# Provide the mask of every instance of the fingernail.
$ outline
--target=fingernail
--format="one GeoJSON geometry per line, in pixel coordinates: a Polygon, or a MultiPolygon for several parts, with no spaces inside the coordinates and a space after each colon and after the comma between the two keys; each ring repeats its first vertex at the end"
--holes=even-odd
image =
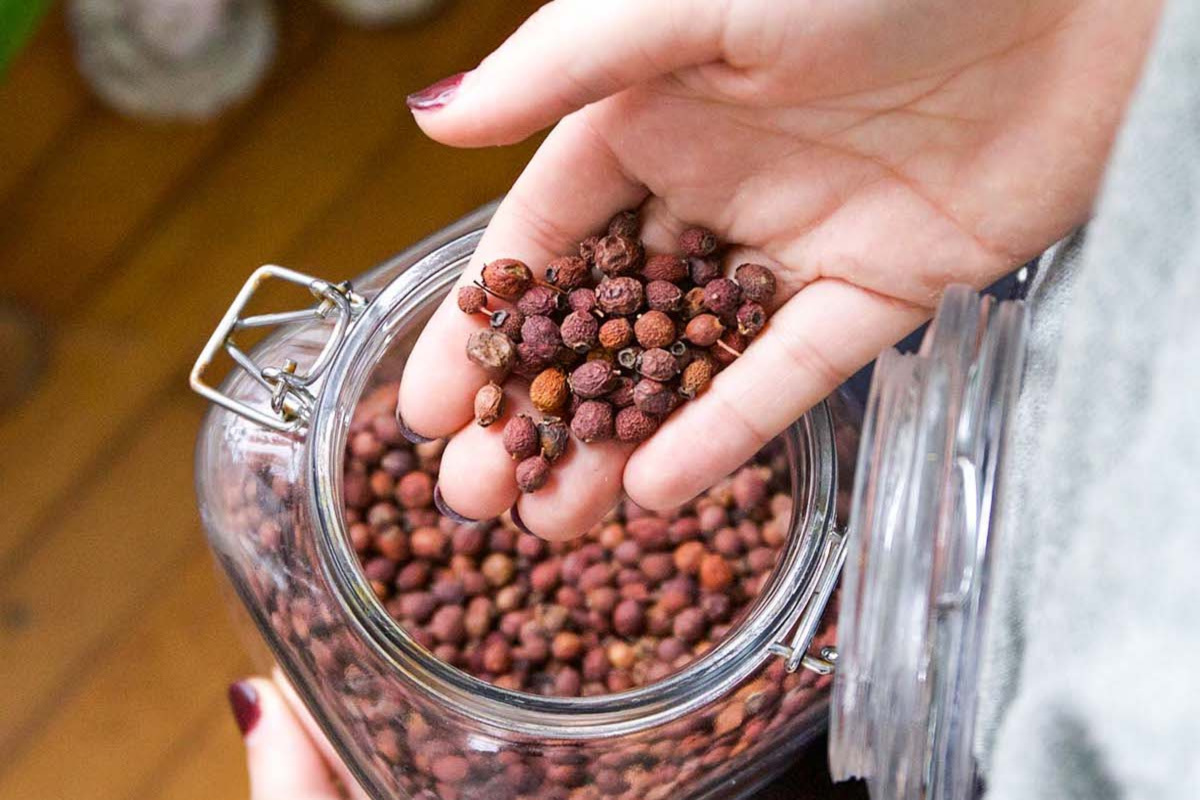
{"type": "Polygon", "coordinates": [[[537,536],[523,523],[516,505],[513,505],[509,511],[510,517],[514,526],[520,531],[531,536],[537,536]]]}
{"type": "Polygon", "coordinates": [[[258,694],[253,685],[245,681],[239,681],[230,685],[228,689],[228,698],[237,725],[243,737],[247,736],[255,727],[261,716],[258,694]]]}
{"type": "Polygon", "coordinates": [[[397,410],[396,419],[401,435],[412,444],[423,444],[432,441],[432,439],[420,435],[411,430],[405,422],[397,410]]]}
{"type": "Polygon", "coordinates": [[[410,110],[417,111],[431,111],[439,109],[447,105],[455,96],[467,72],[460,73],[444,78],[425,88],[407,96],[406,103],[410,110]]]}
{"type": "Polygon", "coordinates": [[[459,513],[447,505],[445,501],[439,486],[435,485],[434,494],[434,504],[439,513],[448,518],[460,524],[471,524],[479,521],[478,520],[467,517],[459,513]]]}

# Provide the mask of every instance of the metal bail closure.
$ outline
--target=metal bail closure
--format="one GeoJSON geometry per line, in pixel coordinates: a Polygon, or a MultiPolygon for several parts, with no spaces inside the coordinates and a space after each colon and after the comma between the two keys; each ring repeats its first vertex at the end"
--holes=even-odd
{"type": "Polygon", "coordinates": [[[809,649],[825,610],[837,584],[846,553],[846,534],[831,526],[821,554],[816,576],[815,586],[803,609],[800,617],[787,641],[773,643],[769,648],[770,652],[785,659],[788,672],[794,672],[801,667],[821,675],[828,675],[834,671],[838,657],[837,649],[831,646],[822,647],[818,654],[809,653],[809,649]]]}
{"type": "Polygon", "coordinates": [[[348,282],[335,284],[276,265],[265,265],[254,271],[237,295],[205,346],[191,370],[189,382],[193,390],[210,401],[272,430],[292,435],[299,434],[307,427],[315,399],[312,389],[342,345],[353,323],[360,315],[367,304],[364,298],[354,292],[348,282]],[[333,327],[320,353],[306,371],[300,371],[297,361],[286,359],[281,365],[262,367],[234,342],[235,334],[245,329],[270,327],[329,319],[333,319],[333,327]],[[220,350],[225,351],[235,362],[269,393],[271,413],[234,398],[204,380],[204,374],[220,350]],[[319,302],[307,309],[241,317],[242,313],[257,290],[271,277],[306,287],[319,302]]]}

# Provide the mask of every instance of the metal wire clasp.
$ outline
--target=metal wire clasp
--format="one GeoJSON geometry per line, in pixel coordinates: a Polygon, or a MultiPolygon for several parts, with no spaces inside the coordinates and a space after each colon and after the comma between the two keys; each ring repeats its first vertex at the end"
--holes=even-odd
{"type": "Polygon", "coordinates": [[[366,300],[354,292],[348,282],[335,284],[276,265],[265,265],[254,271],[237,295],[200,354],[191,371],[189,381],[191,388],[206,399],[270,429],[289,434],[299,433],[307,426],[315,399],[310,387],[321,376],[341,346],[353,322],[366,306],[366,300]],[[334,319],[334,326],[320,354],[305,372],[298,371],[298,364],[290,358],[277,367],[261,367],[234,342],[234,334],[244,329],[267,327],[330,318],[334,319]],[[204,380],[204,373],[220,350],[224,350],[244,370],[269,392],[271,414],[229,396],[204,380]],[[268,278],[276,278],[306,287],[320,302],[307,309],[258,315],[242,318],[241,314],[254,294],[268,278]]]}
{"type": "Polygon", "coordinates": [[[831,526],[821,555],[815,588],[808,600],[789,640],[773,643],[769,651],[785,659],[788,671],[793,672],[802,667],[821,675],[829,675],[835,668],[838,654],[836,648],[829,646],[824,647],[815,655],[808,652],[810,646],[835,587],[846,555],[847,534],[831,526]]]}

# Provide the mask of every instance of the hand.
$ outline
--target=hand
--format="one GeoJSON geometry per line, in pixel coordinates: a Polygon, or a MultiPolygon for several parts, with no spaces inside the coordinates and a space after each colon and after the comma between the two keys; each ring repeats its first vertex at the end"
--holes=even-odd
{"type": "Polygon", "coordinates": [[[338,757],[281,674],[277,672],[274,679],[255,678],[239,682],[230,687],[229,694],[235,717],[246,745],[252,800],[370,800],[338,757]]]}
{"type": "Polygon", "coordinates": [[[484,260],[515,256],[537,269],[598,229],[616,211],[642,203],[648,251],[670,251],[684,223],[704,225],[744,247],[729,260],[766,263],[779,275],[778,307],[764,334],[695,401],[687,404],[636,450],[617,443],[574,446],[543,490],[519,498],[498,425],[483,429],[471,423],[472,398],[487,377],[464,356],[465,340],[480,322],[457,311],[452,297],[434,316],[411,354],[400,391],[401,416],[413,431],[433,438],[455,434],[442,461],[440,489],[448,506],[471,518],[493,517],[515,503],[528,528],[556,539],[582,532],[609,508],[622,487],[642,507],[678,505],[730,471],[864,364],[931,315],[947,283],[984,286],[1028,259],[1083,221],[1094,199],[1106,157],[1153,31],[1158,5],[1080,0],[962,2],[931,0],[821,3],[777,0],[610,0],[554,0],[473,71],[410,99],[417,121],[432,138],[458,147],[511,143],[558,122],[498,210],[464,279],[475,279],[484,260]]]}

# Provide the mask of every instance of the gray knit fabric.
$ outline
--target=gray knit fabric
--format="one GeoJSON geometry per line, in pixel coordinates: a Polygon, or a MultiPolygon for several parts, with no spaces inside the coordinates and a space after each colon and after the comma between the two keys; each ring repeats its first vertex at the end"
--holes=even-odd
{"type": "Polygon", "coordinates": [[[1200,798],[1200,3],[1176,0],[1165,8],[1158,40],[1116,147],[1099,206],[1085,242],[1072,241],[1055,252],[1035,289],[1033,350],[1012,458],[1009,537],[994,610],[979,745],[988,776],[988,800],[1075,800],[1200,798]]]}

